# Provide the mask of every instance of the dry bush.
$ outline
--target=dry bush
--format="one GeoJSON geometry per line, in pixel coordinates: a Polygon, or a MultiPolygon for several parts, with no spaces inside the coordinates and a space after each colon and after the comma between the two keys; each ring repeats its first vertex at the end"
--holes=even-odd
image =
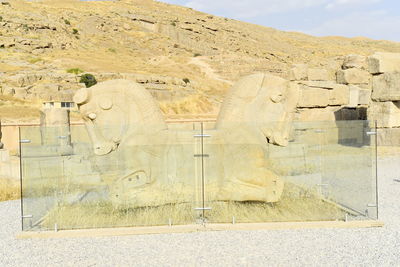
{"type": "Polygon", "coordinates": [[[14,200],[20,198],[20,185],[18,180],[5,178],[0,178],[0,201],[14,200]]]}

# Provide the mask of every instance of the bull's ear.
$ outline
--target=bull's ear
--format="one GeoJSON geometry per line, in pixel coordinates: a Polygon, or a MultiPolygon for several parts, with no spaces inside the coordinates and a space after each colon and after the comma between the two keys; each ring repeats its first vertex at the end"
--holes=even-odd
{"type": "Polygon", "coordinates": [[[82,105],[86,103],[90,100],[90,90],[86,88],[81,88],[83,89],[79,89],[75,94],[73,98],[73,101],[78,105],[82,105]]]}

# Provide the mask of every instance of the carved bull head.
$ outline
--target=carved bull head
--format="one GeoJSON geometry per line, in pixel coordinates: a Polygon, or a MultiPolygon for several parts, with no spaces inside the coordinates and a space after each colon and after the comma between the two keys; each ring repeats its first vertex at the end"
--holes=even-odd
{"type": "Polygon", "coordinates": [[[88,132],[93,144],[94,152],[97,155],[106,155],[114,150],[123,142],[127,134],[131,134],[135,129],[144,128],[149,124],[155,129],[162,129],[166,128],[161,112],[151,95],[141,85],[129,80],[114,80],[100,83],[90,88],[84,88],[79,90],[74,97],[74,101],[78,106],[81,113],[85,121],[88,132]]]}
{"type": "Polygon", "coordinates": [[[267,74],[259,73],[244,77],[235,84],[223,103],[217,122],[217,129],[233,127],[253,126],[258,131],[267,139],[269,143],[284,146],[288,144],[290,129],[291,124],[298,100],[299,92],[298,85],[282,78],[267,74]]]}

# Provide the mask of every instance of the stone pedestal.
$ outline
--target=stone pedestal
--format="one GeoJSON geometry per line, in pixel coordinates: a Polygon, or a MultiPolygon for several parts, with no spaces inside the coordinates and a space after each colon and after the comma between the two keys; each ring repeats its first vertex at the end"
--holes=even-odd
{"type": "Polygon", "coordinates": [[[60,147],[61,154],[67,154],[71,153],[72,149],[71,144],[70,125],[69,110],[60,108],[46,108],[41,111],[40,125],[41,139],[41,143],[43,146],[56,147],[60,147]]]}

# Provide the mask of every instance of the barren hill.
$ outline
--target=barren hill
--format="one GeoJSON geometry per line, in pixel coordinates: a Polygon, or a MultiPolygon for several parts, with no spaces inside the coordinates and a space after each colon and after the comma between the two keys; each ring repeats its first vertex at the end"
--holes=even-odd
{"type": "Polygon", "coordinates": [[[291,65],[299,62],[334,70],[338,68],[344,55],[351,54],[369,55],[376,51],[400,52],[400,43],[359,38],[329,37],[321,38],[295,32],[287,32],[202,13],[191,9],[150,0],[127,0],[98,2],[71,0],[54,0],[31,2],[15,0],[4,1],[0,2],[0,106],[0,116],[9,120],[35,117],[42,100],[69,98],[82,84],[78,83],[80,71],[94,74],[99,81],[115,78],[132,79],[144,85],[157,99],[166,114],[216,113],[225,94],[232,82],[249,73],[263,71],[286,77],[291,65]]]}

